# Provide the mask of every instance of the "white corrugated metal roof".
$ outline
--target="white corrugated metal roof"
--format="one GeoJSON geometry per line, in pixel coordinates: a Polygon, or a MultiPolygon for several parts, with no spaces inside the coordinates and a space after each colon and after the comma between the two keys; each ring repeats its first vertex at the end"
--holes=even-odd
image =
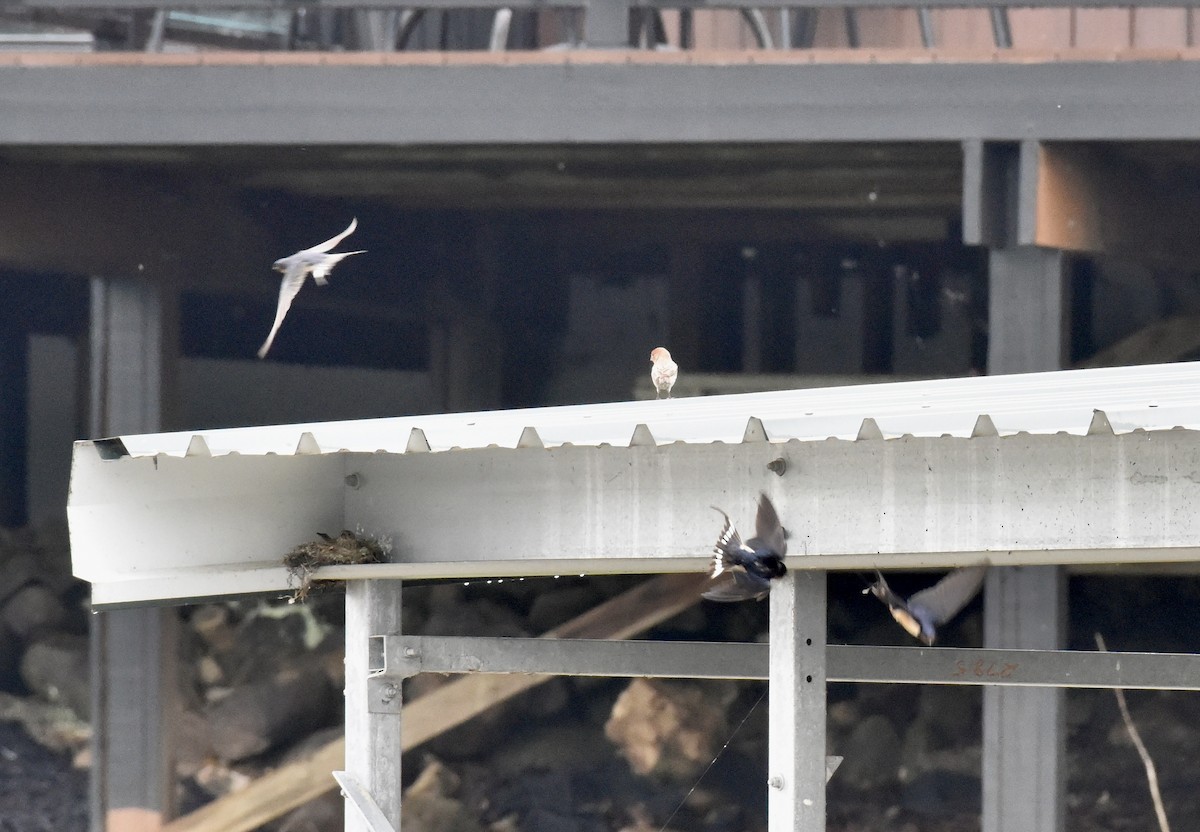
{"type": "Polygon", "coordinates": [[[881,384],[680,399],[556,407],[123,436],[121,440],[130,456],[184,455],[196,435],[201,437],[211,454],[295,454],[305,434],[310,434],[316,446],[305,440],[307,452],[372,451],[404,452],[414,429],[422,431],[431,451],[459,448],[516,447],[526,428],[533,428],[544,445],[628,445],[637,425],[645,425],[657,443],[741,442],[751,417],[761,421],[770,440],[855,439],[866,419],[872,419],[885,438],[901,436],[970,436],[981,414],[988,416],[1001,436],[1020,432],[1085,434],[1097,409],[1104,412],[1115,432],[1200,427],[1200,362],[881,384]]]}
{"type": "Polygon", "coordinates": [[[745,516],[760,490],[768,492],[793,532],[793,568],[862,568],[966,564],[987,558],[998,564],[1163,562],[1200,560],[1200,363],[1193,363],[623,403],[147,435],[76,445],[69,506],[75,574],[93,582],[93,601],[99,606],[285,589],[289,583],[282,555],[319,532],[353,528],[395,544],[389,564],[333,568],[329,577],[450,577],[697,570],[705,567],[715,532],[712,504],[745,516]],[[877,439],[909,434],[916,440],[764,443],[769,440],[877,439]],[[504,450],[519,445],[538,447],[530,428],[545,446],[576,445],[548,452],[504,450]],[[404,453],[487,447],[472,453],[404,453]],[[119,459],[122,444],[133,458],[119,459]]]}

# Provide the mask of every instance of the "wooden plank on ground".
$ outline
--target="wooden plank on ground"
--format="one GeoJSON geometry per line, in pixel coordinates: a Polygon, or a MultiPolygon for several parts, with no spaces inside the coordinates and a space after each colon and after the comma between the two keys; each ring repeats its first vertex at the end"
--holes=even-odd
{"type": "MultiPolygon", "coordinates": [[[[343,738],[321,747],[311,755],[270,772],[242,790],[219,799],[166,825],[162,832],[248,832],[337,787],[330,772],[343,768],[345,747],[343,738]]],[[[543,638],[623,639],[641,633],[683,611],[697,601],[707,576],[694,574],[672,574],[652,579],[543,634],[543,638]]],[[[553,677],[540,675],[466,675],[404,706],[403,750],[407,751],[463,723],[500,703],[553,677]]]]}

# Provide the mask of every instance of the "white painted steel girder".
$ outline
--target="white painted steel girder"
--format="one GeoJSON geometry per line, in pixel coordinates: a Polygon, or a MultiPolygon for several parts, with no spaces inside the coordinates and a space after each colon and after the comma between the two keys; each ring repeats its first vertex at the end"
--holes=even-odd
{"type": "Polygon", "coordinates": [[[70,512],[75,574],[94,583],[93,600],[100,606],[286,589],[282,555],[301,542],[348,527],[392,541],[394,563],[322,569],[325,578],[401,578],[698,571],[704,568],[721,520],[709,506],[721,506],[744,529],[750,527],[757,492],[769,493],[791,535],[788,565],[795,570],[958,565],[986,558],[997,564],[1187,561],[1200,558],[1200,443],[1194,430],[1111,433],[766,442],[539,448],[483,448],[444,453],[330,453],[282,456],[102,458],[85,442],[76,449],[70,512]],[[782,478],[766,467],[780,458],[788,463],[782,478]]]}
{"type": "Polygon", "coordinates": [[[1101,563],[1196,560],[1198,549],[1196,433],[1200,426],[1200,363],[870,385],[715,397],[119,437],[76,445],[69,510],[75,574],[94,583],[93,602],[100,606],[285,590],[288,581],[280,560],[294,545],[346,527],[392,540],[394,564],[323,569],[321,576],[337,579],[506,576],[585,572],[666,572],[702,570],[719,523],[709,505],[720,505],[745,527],[759,490],[770,493],[791,531],[792,568],[950,565],[988,558],[997,563],[1101,563]]]}
{"type": "Polygon", "coordinates": [[[104,460],[88,442],[76,446],[68,508],[74,573],[93,584],[94,606],[143,603],[155,600],[186,600],[235,594],[279,591],[288,585],[281,557],[298,543],[315,537],[315,530],[338,532],[344,525],[342,460],[336,456],[184,458],[159,457],[104,460]]]}

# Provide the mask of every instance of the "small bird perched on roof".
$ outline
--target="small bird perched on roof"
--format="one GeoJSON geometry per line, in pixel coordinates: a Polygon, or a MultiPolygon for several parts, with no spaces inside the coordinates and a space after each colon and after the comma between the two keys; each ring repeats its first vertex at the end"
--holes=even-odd
{"type": "Polygon", "coordinates": [[[787,571],[783,561],[786,551],[787,534],[771,501],[765,494],[761,494],[755,521],[755,536],[744,542],[727,514],[719,508],[712,507],[725,518],[725,524],[715,546],[710,576],[715,579],[727,573],[731,578],[703,593],[702,597],[712,601],[733,602],[754,598],[761,599],[770,591],[770,580],[782,577],[787,571]]]}
{"type": "Polygon", "coordinates": [[[276,315],[271,331],[257,354],[260,359],[265,357],[294,299],[303,285],[307,275],[311,273],[316,284],[322,286],[327,285],[327,277],[334,266],[347,256],[365,252],[365,250],[333,253],[326,253],[356,229],[357,221],[354,217],[346,230],[324,242],[275,261],[272,268],[283,273],[276,315]]]}
{"type": "Polygon", "coordinates": [[[671,390],[678,377],[678,365],[672,359],[669,351],[664,347],[655,347],[649,356],[653,366],[650,374],[652,382],[656,390],[656,399],[661,398],[664,392],[667,399],[671,398],[671,390]]]}
{"type": "Polygon", "coordinates": [[[892,616],[910,635],[932,647],[936,637],[936,627],[949,621],[978,593],[988,567],[987,562],[953,570],[932,587],[920,591],[905,600],[893,592],[880,572],[876,570],[877,580],[862,592],[873,594],[887,606],[892,616]]]}

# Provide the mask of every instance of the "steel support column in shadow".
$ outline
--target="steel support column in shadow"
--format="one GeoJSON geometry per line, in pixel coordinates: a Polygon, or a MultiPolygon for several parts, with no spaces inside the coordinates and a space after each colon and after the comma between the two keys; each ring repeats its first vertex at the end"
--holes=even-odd
{"type": "MultiPolygon", "coordinates": [[[[10,305],[4,326],[0,328],[0,527],[15,527],[25,525],[28,519],[27,468],[28,436],[27,414],[28,408],[28,352],[29,334],[28,325],[19,311],[10,305]]],[[[9,300],[22,288],[17,279],[0,279],[0,288],[4,288],[4,296],[9,300]]]]}
{"type": "MultiPolygon", "coordinates": [[[[92,831],[141,832],[160,828],[173,815],[175,791],[171,726],[175,720],[177,615],[173,607],[111,610],[92,615],[91,652],[93,756],[90,803],[92,831]]],[[[169,386],[169,368],[177,349],[176,295],[151,282],[132,278],[93,278],[91,296],[91,384],[90,433],[95,437],[164,428],[164,386],[169,386]]]]}
{"type": "MultiPolygon", "coordinates": [[[[1064,821],[1064,698],[1062,689],[1015,689],[990,687],[984,690],[983,801],[982,832],[1061,832],[1064,821]]],[[[1070,302],[1064,252],[1027,246],[993,249],[990,255],[990,285],[988,370],[990,374],[1061,369],[1066,353],[1070,302]]],[[[1064,570],[1055,566],[992,568],[985,584],[984,645],[990,648],[1061,649],[1067,607],[1064,570]]]]}

